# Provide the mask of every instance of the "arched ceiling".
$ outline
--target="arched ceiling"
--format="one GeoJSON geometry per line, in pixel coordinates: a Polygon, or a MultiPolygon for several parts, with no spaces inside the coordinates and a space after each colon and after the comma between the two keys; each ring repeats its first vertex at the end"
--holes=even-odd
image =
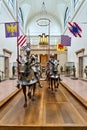
{"type": "Polygon", "coordinates": [[[39,19],[41,15],[40,12],[41,14],[42,5],[43,1],[45,3],[45,7],[47,14],[48,20],[49,18],[51,22],[50,26],[51,34],[54,35],[61,35],[59,34],[63,33],[64,29],[64,17],[65,11],[67,7],[67,1],[69,0],[18,0],[18,4],[22,11],[24,23],[24,32],[27,33],[28,31],[29,30],[32,36],[33,35],[37,35],[42,32],[40,31],[46,31],[46,27],[45,29],[42,29],[36,25],[37,18],[38,19],[39,19]]]}

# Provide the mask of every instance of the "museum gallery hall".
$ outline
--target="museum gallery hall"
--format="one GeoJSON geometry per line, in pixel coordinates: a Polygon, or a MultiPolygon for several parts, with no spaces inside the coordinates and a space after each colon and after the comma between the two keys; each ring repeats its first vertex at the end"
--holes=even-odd
{"type": "Polygon", "coordinates": [[[87,130],[87,18],[87,0],[0,0],[0,130],[20,130],[37,129],[41,130],[45,129],[64,130],[87,130]]]}

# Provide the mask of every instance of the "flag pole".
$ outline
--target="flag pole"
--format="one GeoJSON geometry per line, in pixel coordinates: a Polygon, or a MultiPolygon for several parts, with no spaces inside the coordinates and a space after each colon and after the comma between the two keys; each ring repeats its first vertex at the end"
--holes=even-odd
{"type": "Polygon", "coordinates": [[[28,28],[28,46],[30,49],[30,32],[28,28]]]}
{"type": "Polygon", "coordinates": [[[20,70],[19,63],[19,49],[18,40],[18,36],[19,32],[18,34],[19,30],[18,25],[19,27],[18,20],[18,1],[16,0],[16,14],[17,26],[17,59],[18,71],[18,81],[19,79],[19,68],[20,70]]]}

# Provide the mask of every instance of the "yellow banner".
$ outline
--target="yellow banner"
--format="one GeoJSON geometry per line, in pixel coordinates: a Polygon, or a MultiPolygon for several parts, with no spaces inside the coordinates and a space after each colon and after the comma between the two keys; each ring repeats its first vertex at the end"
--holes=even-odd
{"type": "Polygon", "coordinates": [[[61,52],[65,51],[66,47],[62,45],[58,42],[57,45],[57,51],[61,52]]]}

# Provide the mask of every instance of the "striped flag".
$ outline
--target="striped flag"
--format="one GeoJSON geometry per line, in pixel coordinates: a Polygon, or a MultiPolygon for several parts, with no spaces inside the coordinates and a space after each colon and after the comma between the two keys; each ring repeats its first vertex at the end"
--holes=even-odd
{"type": "Polygon", "coordinates": [[[18,45],[23,46],[26,42],[26,35],[22,35],[18,37],[18,45]]]}
{"type": "Polygon", "coordinates": [[[59,43],[57,43],[57,51],[62,52],[66,51],[65,50],[65,46],[64,46],[59,43]]]}
{"type": "Polygon", "coordinates": [[[61,45],[66,46],[71,46],[71,37],[70,37],[67,35],[61,35],[61,45]]]}
{"type": "Polygon", "coordinates": [[[70,32],[76,37],[78,37],[76,36],[83,37],[81,36],[82,30],[75,21],[74,23],[73,21],[73,24],[69,22],[68,21],[69,26],[70,27],[68,27],[70,32]]]}

